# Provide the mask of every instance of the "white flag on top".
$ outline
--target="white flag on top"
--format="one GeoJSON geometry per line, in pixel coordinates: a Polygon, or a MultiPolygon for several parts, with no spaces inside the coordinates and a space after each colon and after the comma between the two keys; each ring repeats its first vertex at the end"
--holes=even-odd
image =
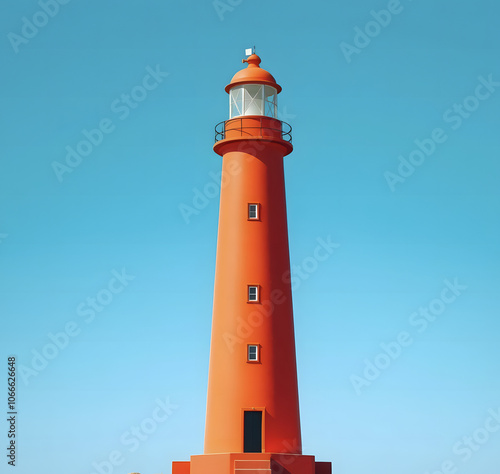
{"type": "Polygon", "coordinates": [[[249,48],[245,49],[245,53],[248,57],[249,56],[253,54],[253,50],[252,48],[249,48]]]}

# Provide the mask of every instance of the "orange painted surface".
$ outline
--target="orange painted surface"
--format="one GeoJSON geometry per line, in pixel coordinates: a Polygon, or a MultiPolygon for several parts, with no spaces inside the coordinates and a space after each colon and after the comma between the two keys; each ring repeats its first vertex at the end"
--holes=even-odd
{"type": "Polygon", "coordinates": [[[310,456],[291,454],[268,454],[246,453],[242,454],[230,453],[225,454],[216,454],[191,456],[191,462],[173,462],[173,474],[252,474],[253,471],[257,474],[332,474],[331,462],[315,462],[314,456],[310,456]]]}
{"type": "Polygon", "coordinates": [[[315,462],[315,474],[332,474],[332,466],[331,462],[315,462]]]}
{"type": "Polygon", "coordinates": [[[233,464],[231,454],[221,454],[219,455],[203,455],[191,456],[191,474],[233,474],[233,464]]]}
{"type": "Polygon", "coordinates": [[[264,406],[264,452],[301,452],[301,442],[291,289],[289,277],[290,269],[283,164],[284,146],[270,141],[264,145],[253,141],[237,140],[223,145],[223,167],[218,236],[207,410],[205,441],[205,453],[243,452],[243,410],[264,406]],[[247,344],[261,345],[261,360],[259,364],[248,364],[247,359],[247,344]],[[260,303],[247,303],[247,285],[260,285],[260,303]],[[260,221],[248,220],[247,208],[249,203],[260,203],[260,221]]]}
{"type": "MultiPolygon", "coordinates": [[[[292,149],[290,144],[281,139],[281,123],[270,117],[250,116],[229,120],[226,124],[226,138],[214,146],[215,151],[223,156],[221,193],[214,300],[205,439],[205,453],[243,452],[243,411],[257,408],[263,411],[263,452],[301,453],[301,441],[294,333],[288,240],[283,158],[292,149]],[[247,363],[247,344],[260,345],[260,363],[247,363]],[[248,303],[247,298],[247,285],[259,285],[259,303],[248,303]],[[248,203],[259,203],[259,221],[248,220],[248,203]],[[247,140],[248,136],[267,136],[273,141],[247,140]]],[[[271,81],[277,86],[273,77],[258,66],[260,57],[253,55],[248,58],[249,67],[235,75],[226,91],[245,81],[271,81]]]]}
{"type": "Polygon", "coordinates": [[[188,461],[176,461],[172,463],[172,474],[190,474],[190,462],[188,461]]]}
{"type": "Polygon", "coordinates": [[[282,90],[281,86],[277,84],[273,76],[267,71],[260,67],[261,60],[259,56],[255,54],[253,54],[243,61],[248,64],[247,68],[241,70],[234,75],[230,83],[225,88],[227,93],[233,87],[239,85],[252,83],[253,84],[264,84],[272,86],[276,88],[278,93],[282,90]]]}
{"type": "MultiPolygon", "coordinates": [[[[329,474],[327,463],[315,463],[314,456],[302,456],[292,300],[283,159],[293,148],[290,142],[282,139],[281,122],[271,117],[252,115],[226,120],[224,138],[214,145],[215,152],[222,156],[221,190],[208,387],[204,454],[191,457],[189,472],[185,466],[178,466],[173,474],[251,474],[255,469],[262,474],[277,472],[289,474],[329,474]],[[262,453],[244,452],[244,411],[262,411],[262,453]],[[258,346],[259,361],[248,361],[248,345],[258,346]],[[258,204],[258,219],[248,219],[248,204],[258,204]],[[258,301],[248,301],[248,286],[258,286],[258,301]]],[[[259,67],[260,57],[253,55],[248,58],[248,67],[234,76],[226,91],[237,85],[249,83],[269,84],[281,91],[273,76],[259,67]]]]}
{"type": "Polygon", "coordinates": [[[317,472],[317,465],[327,463],[315,463],[314,456],[294,455],[295,454],[247,453],[241,454],[231,453],[226,454],[218,454],[191,456],[191,474],[251,474],[253,470],[258,474],[329,474],[326,472],[317,472]]]}

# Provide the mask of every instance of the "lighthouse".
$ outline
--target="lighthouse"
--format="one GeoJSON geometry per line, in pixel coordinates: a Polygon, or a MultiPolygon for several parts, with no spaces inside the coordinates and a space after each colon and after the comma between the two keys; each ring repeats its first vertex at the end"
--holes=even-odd
{"type": "Polygon", "coordinates": [[[292,300],[284,173],[284,157],[293,152],[291,127],[278,119],[277,95],[283,90],[270,73],[260,67],[261,58],[253,52],[243,61],[247,66],[236,73],[225,89],[229,96],[229,118],[216,126],[214,151],[222,157],[221,189],[206,416],[204,454],[191,456],[188,462],[173,462],[173,474],[331,474],[331,462],[317,462],[314,456],[302,453],[292,300]]]}

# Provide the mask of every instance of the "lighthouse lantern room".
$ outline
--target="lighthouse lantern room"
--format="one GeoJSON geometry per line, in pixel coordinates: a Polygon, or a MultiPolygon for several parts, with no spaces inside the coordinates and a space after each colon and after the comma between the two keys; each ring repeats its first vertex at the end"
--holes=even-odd
{"type": "Polygon", "coordinates": [[[250,84],[246,84],[234,87],[230,91],[230,118],[246,115],[262,115],[270,117],[277,118],[277,90],[273,87],[268,85],[250,84]]]}

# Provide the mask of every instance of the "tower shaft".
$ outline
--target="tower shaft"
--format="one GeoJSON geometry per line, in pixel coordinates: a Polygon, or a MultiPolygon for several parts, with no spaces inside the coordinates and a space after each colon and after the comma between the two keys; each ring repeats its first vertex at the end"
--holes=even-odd
{"type": "Polygon", "coordinates": [[[262,452],[301,453],[301,443],[292,303],[283,162],[283,156],[287,149],[278,142],[237,139],[217,148],[223,155],[223,167],[214,298],[205,441],[205,453],[244,452],[245,411],[262,411],[262,452]],[[248,345],[257,345],[258,361],[248,361],[248,345]],[[249,300],[248,289],[251,285],[257,287],[256,301],[249,300]],[[249,218],[249,205],[257,205],[257,219],[249,218]]]}

